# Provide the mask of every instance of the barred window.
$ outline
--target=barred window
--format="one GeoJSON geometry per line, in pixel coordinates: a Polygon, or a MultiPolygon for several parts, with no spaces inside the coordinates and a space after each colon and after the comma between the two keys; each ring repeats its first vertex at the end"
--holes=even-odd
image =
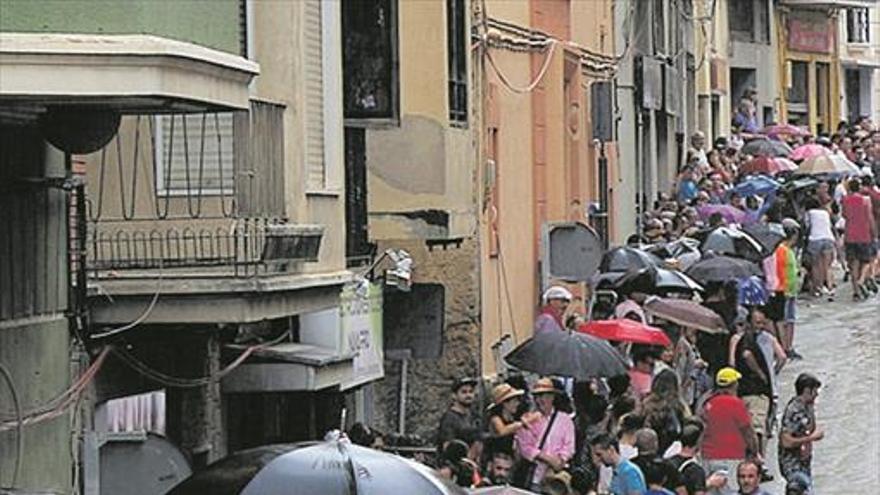
{"type": "Polygon", "coordinates": [[[852,43],[866,43],[870,42],[870,33],[869,12],[869,8],[847,8],[846,13],[847,42],[852,43]]]}
{"type": "Polygon", "coordinates": [[[467,61],[467,41],[465,0],[447,0],[447,36],[448,58],[448,91],[449,117],[452,122],[461,123],[466,123],[468,118],[468,92],[466,59],[467,61]]]}

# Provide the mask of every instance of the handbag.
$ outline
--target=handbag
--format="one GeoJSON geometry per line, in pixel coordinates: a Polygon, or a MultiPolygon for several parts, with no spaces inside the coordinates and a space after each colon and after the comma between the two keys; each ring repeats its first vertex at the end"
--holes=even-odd
{"type": "MultiPolygon", "coordinates": [[[[537,463],[523,458],[518,463],[512,477],[512,484],[516,487],[526,489],[530,486],[535,470],[537,467],[537,463]]],[[[538,451],[542,450],[551,431],[558,411],[554,411],[543,434],[540,442],[538,446],[538,451]]]]}

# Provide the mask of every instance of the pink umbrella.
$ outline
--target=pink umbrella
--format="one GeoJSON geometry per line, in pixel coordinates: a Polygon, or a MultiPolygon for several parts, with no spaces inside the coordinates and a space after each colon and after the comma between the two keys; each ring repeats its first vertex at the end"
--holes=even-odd
{"type": "Polygon", "coordinates": [[[788,136],[801,137],[811,135],[808,131],[800,127],[790,124],[782,123],[767,126],[760,131],[763,134],[770,136],[788,136]]]}
{"type": "Polygon", "coordinates": [[[797,166],[792,161],[785,158],[775,157],[759,156],[743,164],[741,172],[748,174],[761,174],[774,175],[780,172],[797,170],[797,166]]]}
{"type": "Polygon", "coordinates": [[[747,216],[745,212],[733,206],[726,204],[710,204],[698,207],[697,210],[700,217],[705,220],[715,213],[719,213],[727,223],[743,223],[746,219],[747,216]]]}
{"type": "Polygon", "coordinates": [[[794,149],[790,155],[789,158],[796,161],[801,160],[805,160],[817,156],[827,155],[831,153],[829,149],[819,144],[812,143],[800,146],[794,149]]]}

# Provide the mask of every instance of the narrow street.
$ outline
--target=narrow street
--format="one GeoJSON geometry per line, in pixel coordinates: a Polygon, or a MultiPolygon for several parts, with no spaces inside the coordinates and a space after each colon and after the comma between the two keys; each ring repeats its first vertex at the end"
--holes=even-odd
{"type": "MultiPolygon", "coordinates": [[[[852,302],[850,286],[841,284],[836,300],[831,302],[803,299],[799,301],[795,346],[804,357],[801,361],[790,362],[781,373],[780,413],[794,392],[794,379],[802,372],[812,372],[823,382],[816,408],[818,425],[825,431],[825,439],[815,445],[813,467],[816,494],[838,494],[859,495],[876,494],[880,481],[880,302],[877,298],[864,302],[852,302]]],[[[772,493],[784,493],[784,485],[779,477],[776,459],[776,437],[767,449],[767,456],[777,480],[764,486],[772,493]]]]}

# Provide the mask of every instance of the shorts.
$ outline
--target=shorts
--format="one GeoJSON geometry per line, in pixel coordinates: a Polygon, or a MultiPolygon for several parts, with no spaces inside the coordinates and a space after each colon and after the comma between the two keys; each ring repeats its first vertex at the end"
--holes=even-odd
{"type": "Polygon", "coordinates": [[[757,435],[765,436],[766,424],[770,406],[770,398],[760,395],[749,395],[741,397],[751,417],[751,424],[757,435]]]}
{"type": "Polygon", "coordinates": [[[796,298],[792,297],[786,297],[784,293],[780,292],[776,292],[769,299],[765,307],[765,314],[771,321],[776,322],[794,323],[796,320],[796,298]]]}
{"type": "Polygon", "coordinates": [[[828,239],[810,240],[807,246],[807,251],[811,256],[816,257],[825,254],[832,255],[835,249],[835,244],[833,240],[828,239]]]}
{"type": "Polygon", "coordinates": [[[856,260],[860,262],[871,262],[878,252],[874,242],[870,243],[845,243],[845,252],[848,260],[856,260]]]}

